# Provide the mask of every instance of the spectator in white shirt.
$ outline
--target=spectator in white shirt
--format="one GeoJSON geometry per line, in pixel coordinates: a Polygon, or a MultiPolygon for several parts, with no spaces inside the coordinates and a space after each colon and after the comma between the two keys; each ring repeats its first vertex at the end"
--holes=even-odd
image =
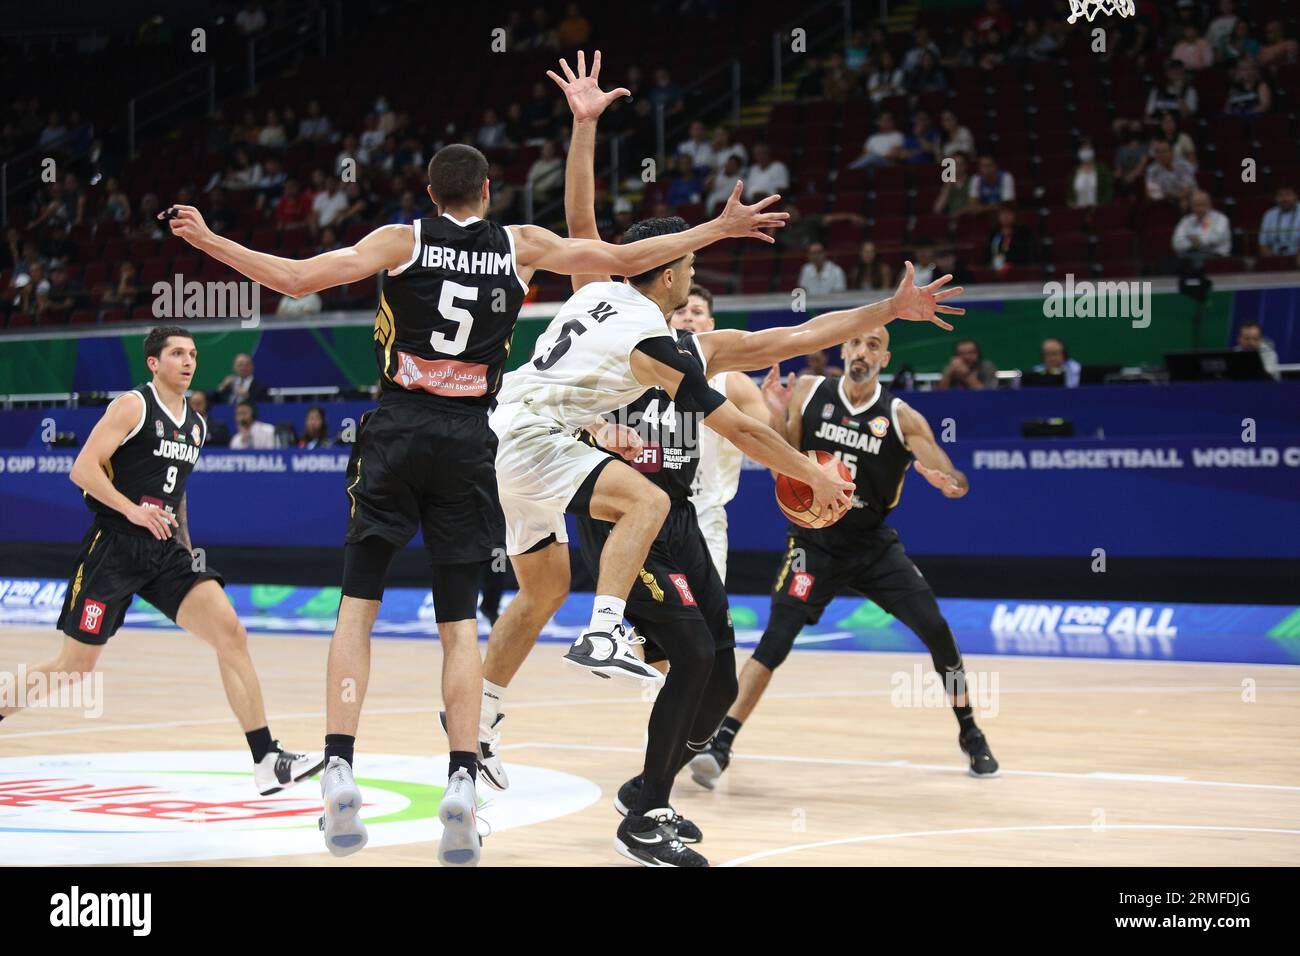
{"type": "Polygon", "coordinates": [[[526,179],[534,194],[534,201],[544,203],[563,188],[565,163],[554,141],[548,140],[542,144],[541,153],[531,166],[526,179]]]}
{"type": "Polygon", "coordinates": [[[1145,175],[1147,198],[1153,202],[1170,201],[1185,209],[1195,189],[1196,183],[1196,170],[1187,160],[1175,157],[1171,145],[1163,140],[1155,140],[1152,149],[1152,161],[1148,164],[1145,175]]]}
{"type": "Polygon", "coordinates": [[[677,146],[677,154],[682,155],[688,155],[692,161],[693,168],[702,175],[706,176],[712,173],[716,166],[714,151],[710,144],[706,128],[703,122],[696,120],[691,123],[689,129],[689,138],[677,146]]]}
{"type": "Polygon", "coordinates": [[[489,108],[484,111],[482,124],[477,131],[476,142],[479,147],[485,149],[490,149],[507,145],[507,128],[495,109],[489,108]]]}
{"type": "Polygon", "coordinates": [[[1212,208],[1211,199],[1207,192],[1198,190],[1193,194],[1190,213],[1182,218],[1174,231],[1172,243],[1174,251],[1187,258],[1199,259],[1217,256],[1227,256],[1231,254],[1231,229],[1226,215],[1212,208]]]}
{"type": "Polygon", "coordinates": [[[331,225],[349,205],[347,197],[341,188],[338,179],[330,177],[324,179],[325,185],[324,190],[316,192],[312,201],[312,208],[315,226],[318,229],[331,225]]]}
{"type": "Polygon", "coordinates": [[[380,127],[378,114],[372,112],[366,117],[365,128],[360,137],[357,159],[362,163],[369,164],[373,155],[381,148],[386,138],[386,132],[380,127]]]}
{"type": "Polygon", "coordinates": [[[229,447],[233,449],[274,449],[277,445],[275,429],[271,424],[256,421],[256,407],[252,402],[242,401],[237,406],[235,412],[237,432],[232,438],[229,447]]]}
{"type": "Polygon", "coordinates": [[[839,265],[828,259],[824,245],[820,243],[811,243],[808,248],[808,260],[803,266],[799,274],[799,287],[804,289],[808,296],[818,296],[844,292],[847,288],[847,281],[844,271],[839,265]]]}
{"type": "Polygon", "coordinates": [[[748,161],[748,153],[744,145],[740,143],[732,143],[728,129],[720,125],[714,129],[710,144],[713,156],[713,167],[716,172],[720,173],[725,166],[728,158],[732,156],[736,157],[742,170],[748,161]]]}
{"type": "Polygon", "coordinates": [[[1219,0],[1218,6],[1219,16],[1212,20],[1206,30],[1205,37],[1210,46],[1216,49],[1230,37],[1235,29],[1238,18],[1235,14],[1233,0],[1219,0]]]}
{"type": "Polygon", "coordinates": [[[287,133],[279,118],[279,114],[274,110],[268,110],[266,118],[266,124],[258,134],[258,145],[267,148],[280,149],[284,148],[287,142],[287,133]]]}
{"type": "Polygon", "coordinates": [[[867,90],[872,100],[877,103],[884,98],[905,93],[905,75],[903,70],[895,65],[894,56],[887,50],[883,50],[879,56],[876,69],[871,72],[867,79],[867,90]]]}
{"type": "Polygon", "coordinates": [[[760,198],[779,193],[789,188],[790,182],[788,170],[784,163],[772,159],[770,149],[766,143],[757,143],[754,149],[754,158],[745,175],[745,199],[751,202],[760,198]]]}
{"type": "Polygon", "coordinates": [[[897,130],[893,114],[889,112],[883,112],[878,119],[878,130],[865,141],[861,155],[850,164],[849,169],[857,169],[872,165],[883,165],[893,163],[899,160],[904,142],[904,135],[897,130]]]}
{"type": "Polygon", "coordinates": [[[1297,204],[1297,192],[1294,186],[1284,183],[1276,191],[1276,205],[1265,212],[1261,220],[1258,238],[1259,251],[1262,256],[1296,255],[1300,250],[1300,208],[1297,204]]]}
{"type": "Polygon", "coordinates": [[[980,156],[978,167],[978,173],[971,178],[969,193],[972,207],[976,210],[992,209],[1004,203],[1015,202],[1015,188],[1014,177],[1008,172],[999,168],[996,162],[990,155],[980,156]]]}
{"type": "Polygon", "coordinates": [[[952,110],[944,110],[940,117],[940,126],[942,131],[943,143],[942,152],[945,157],[953,156],[960,153],[975,155],[975,145],[973,137],[969,129],[961,125],[952,110]]]}
{"type": "Polygon", "coordinates": [[[330,120],[322,113],[319,101],[313,100],[308,103],[306,114],[299,124],[298,136],[299,140],[316,141],[325,141],[330,138],[332,130],[330,120]]]}
{"type": "Polygon", "coordinates": [[[714,178],[712,187],[705,199],[706,212],[711,216],[718,206],[726,202],[734,190],[736,182],[742,178],[741,160],[734,154],[728,156],[722,169],[714,178]]]}

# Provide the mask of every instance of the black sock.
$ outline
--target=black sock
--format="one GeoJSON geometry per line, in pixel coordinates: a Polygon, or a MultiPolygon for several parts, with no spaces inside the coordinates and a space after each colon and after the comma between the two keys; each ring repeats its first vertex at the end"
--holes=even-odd
{"type": "Polygon", "coordinates": [[[953,705],[953,710],[959,723],[961,734],[976,728],[976,726],[973,715],[973,708],[970,706],[957,706],[953,705]]]}
{"type": "Polygon", "coordinates": [[[338,757],[342,759],[351,767],[353,763],[355,742],[355,736],[342,734],[327,734],[325,738],[325,760],[327,764],[332,757],[338,757]]]}
{"type": "Polygon", "coordinates": [[[718,749],[725,751],[730,751],[735,737],[741,728],[742,722],[732,717],[728,716],[723,719],[721,726],[714,737],[714,742],[718,749]]]}
{"type": "Polygon", "coordinates": [[[477,768],[477,758],[475,752],[465,751],[451,751],[449,755],[450,760],[448,774],[449,778],[459,769],[465,769],[472,780],[476,780],[477,768]]]}
{"type": "Polygon", "coordinates": [[[245,735],[255,763],[259,763],[274,747],[274,741],[267,726],[249,732],[245,735]]]}

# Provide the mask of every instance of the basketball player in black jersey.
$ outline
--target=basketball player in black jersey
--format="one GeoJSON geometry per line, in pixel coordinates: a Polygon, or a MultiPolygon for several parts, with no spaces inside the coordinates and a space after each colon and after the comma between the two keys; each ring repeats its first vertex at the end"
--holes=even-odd
{"type": "MultiPolygon", "coordinates": [[[[799,450],[831,452],[848,466],[857,487],[851,512],[829,528],[809,529],[790,524],[787,555],[773,587],[770,619],[758,646],[740,674],[738,696],[709,750],[691,760],[692,777],[710,790],[729,763],[732,743],[805,624],[816,623],[831,599],[844,590],[862,594],[909,627],[927,646],[937,672],[943,675],[959,726],[959,745],[968,758],[970,773],[978,777],[996,776],[998,765],[965,697],[965,677],[960,650],[927,582],[906,554],[896,532],[884,522],[899,500],[907,468],[911,466],[950,499],[965,496],[970,484],[937,443],[926,418],[886,390],[877,378],[889,360],[889,334],[883,327],[852,338],[841,347],[846,373],[841,379],[802,375],[791,387],[774,380],[764,384],[766,393],[788,407],[786,437],[799,450]]],[[[913,281],[910,263],[903,283],[913,281]]]]}
{"type": "MultiPolygon", "coordinates": [[[[350,768],[369,671],[369,639],[392,556],[421,529],[433,566],[433,599],[444,661],[442,687],[451,752],[448,784],[439,813],[444,827],[438,858],[447,865],[476,865],[481,848],[474,817],[474,780],[481,765],[490,786],[505,786],[499,759],[477,745],[483,688],[475,609],[483,567],[504,536],[493,490],[496,442],[486,418],[499,384],[519,310],[533,272],[639,274],[724,238],[755,236],[786,217],[731,201],[716,220],[688,231],[621,246],[585,239],[564,239],[539,226],[503,226],[484,220],[490,199],[487,159],[470,145],[455,144],[440,149],[430,162],[428,193],[439,213],[409,225],[382,226],[352,246],[299,261],[257,252],[212,233],[194,206],[172,206],[172,232],[256,282],[294,298],[386,272],[375,325],[375,351],[383,386],[379,407],[364,418],[353,450],[347,484],[349,514],[341,604],[328,668],[324,834],[329,850],[340,857],[362,849],[368,836],[357,814],[362,802],[350,768]]],[[[622,89],[600,94],[609,102],[629,93],[622,89]]],[[[653,506],[631,502],[627,513],[653,506]]]]}
{"type": "MultiPolygon", "coordinates": [[[[75,461],[69,477],[81,490],[94,519],[82,543],[75,572],[68,587],[57,627],[67,636],[57,657],[28,671],[82,675],[92,672],[109,638],[120,628],[134,596],[138,594],[181,627],[205,641],[215,650],[227,698],[245,733],[254,760],[256,785],[261,795],[273,794],[315,774],[323,766],[322,756],[285,752],[269,731],[258,678],[248,652],[246,633],[222,589],[222,577],[212,569],[198,569],[191,551],[184,488],[207,437],[207,422],[184,401],[196,367],[197,351],[189,331],[171,325],[153,329],[144,340],[144,353],[153,380],[117,398],[97,423],[75,461]]],[[[0,710],[1,720],[17,708],[0,710]]]]}
{"type": "MultiPolygon", "coordinates": [[[[605,435],[637,431],[639,452],[631,464],[667,495],[670,507],[632,586],[623,615],[645,639],[645,661],[666,668],[666,678],[651,710],[643,771],[619,787],[614,806],[625,816],[614,839],[619,853],[645,866],[706,867],[708,860],[688,846],[704,839],[699,827],[672,811],[669,800],[675,775],[693,756],[706,750],[737,691],[734,636],[724,584],[701,531],[690,495],[699,462],[699,432],[724,414],[722,408],[709,415],[681,411],[665,389],[653,386],[632,404],[605,417],[615,428],[585,433],[587,443],[599,446],[605,435]]],[[[751,369],[806,353],[806,338],[830,334],[835,326],[866,325],[861,309],[821,316],[798,332],[792,329],[769,330],[754,336],[736,331],[696,335],[684,328],[677,332],[677,349],[708,378],[710,361],[727,341],[754,356],[751,369]]],[[[594,205],[594,153],[599,109],[591,116],[580,101],[595,81],[587,78],[580,59],[577,77],[559,83],[576,117],[566,167],[565,210],[570,236],[598,236],[594,205]]],[[[746,378],[737,388],[728,387],[729,411],[762,421],[784,435],[786,405],[776,400],[770,409],[757,388],[746,378]]],[[[594,579],[599,576],[602,552],[613,526],[583,513],[575,516],[582,556],[594,579]]],[[[896,298],[902,312],[911,318],[924,293],[909,282],[896,298]]],[[[608,276],[573,276],[574,292],[590,281],[608,281],[608,276]]],[[[626,441],[608,448],[616,457],[629,458],[626,441]]],[[[875,309],[883,322],[894,318],[887,305],[875,309]]],[[[775,364],[767,376],[770,383],[781,381],[775,364]]],[[[961,292],[956,289],[938,293],[941,300],[961,292]]],[[[961,315],[960,309],[939,306],[939,311],[961,315]]]]}

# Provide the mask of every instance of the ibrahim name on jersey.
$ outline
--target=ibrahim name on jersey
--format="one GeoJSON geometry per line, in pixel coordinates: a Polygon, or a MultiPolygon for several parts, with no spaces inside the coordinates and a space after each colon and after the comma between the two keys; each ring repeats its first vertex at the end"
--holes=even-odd
{"type": "Polygon", "coordinates": [[[874,392],[863,405],[855,406],[847,398],[843,379],[819,377],[806,398],[802,410],[802,433],[800,449],[828,451],[841,459],[849,469],[856,486],[851,511],[834,525],[823,529],[797,529],[800,534],[810,535],[834,550],[851,549],[862,534],[880,527],[888,514],[898,503],[905,474],[913,458],[899,427],[898,400],[878,382],[874,392]]]}
{"type": "MultiPolygon", "coordinates": [[[[110,458],[105,470],[116,489],[135,504],[160,508],[175,514],[184,495],[185,484],[197,461],[207,434],[206,421],[186,404],[184,413],[178,421],[160,400],[152,381],[132,390],[144,400],[139,417],[134,427],[110,458]]],[[[141,536],[152,537],[150,532],[131,523],[124,515],[87,493],[83,496],[88,506],[102,521],[117,530],[141,536]]]]}
{"type": "Polygon", "coordinates": [[[513,238],[507,227],[474,217],[461,221],[445,214],[434,218],[418,219],[412,224],[413,248],[409,261],[387,273],[375,321],[374,341],[383,394],[411,393],[457,399],[470,405],[488,406],[500,384],[513,331],[528,286],[518,277],[513,238]]]}

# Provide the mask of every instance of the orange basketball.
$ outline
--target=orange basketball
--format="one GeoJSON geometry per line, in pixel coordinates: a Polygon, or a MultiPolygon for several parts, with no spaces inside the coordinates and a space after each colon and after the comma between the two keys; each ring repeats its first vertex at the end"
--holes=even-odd
{"type": "MultiPolygon", "coordinates": [[[[806,483],[783,474],[779,474],[776,479],[776,499],[779,507],[792,522],[803,527],[812,528],[823,528],[835,523],[837,519],[828,514],[824,515],[815,510],[812,488],[806,483]]],[[[831,453],[819,450],[806,452],[809,457],[816,456],[817,464],[823,464],[835,458],[831,453]]],[[[843,462],[837,459],[839,475],[846,481],[852,480],[852,476],[843,462]]]]}

